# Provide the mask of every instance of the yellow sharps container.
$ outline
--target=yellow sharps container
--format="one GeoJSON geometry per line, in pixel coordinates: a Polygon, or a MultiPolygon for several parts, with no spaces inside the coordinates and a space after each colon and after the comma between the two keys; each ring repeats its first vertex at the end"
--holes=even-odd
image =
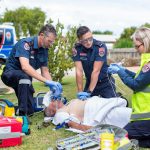
{"type": "Polygon", "coordinates": [[[102,133],[100,136],[100,144],[101,150],[114,150],[114,134],[112,133],[102,133]]]}

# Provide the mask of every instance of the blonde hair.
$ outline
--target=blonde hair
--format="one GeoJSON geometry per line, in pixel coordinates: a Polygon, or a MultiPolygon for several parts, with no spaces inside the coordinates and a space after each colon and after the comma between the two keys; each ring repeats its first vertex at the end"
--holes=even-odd
{"type": "Polygon", "coordinates": [[[140,27],[140,28],[136,30],[132,37],[134,41],[138,41],[142,43],[143,43],[145,49],[145,53],[149,53],[150,51],[150,28],[144,27],[140,27]]]}

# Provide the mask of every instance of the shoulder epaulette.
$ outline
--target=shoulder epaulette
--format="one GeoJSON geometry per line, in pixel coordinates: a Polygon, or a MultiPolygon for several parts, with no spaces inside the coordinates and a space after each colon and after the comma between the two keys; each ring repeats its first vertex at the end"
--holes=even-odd
{"type": "Polygon", "coordinates": [[[30,38],[26,38],[25,41],[26,42],[30,45],[28,46],[33,46],[34,42],[33,44],[33,39],[35,38],[32,37],[28,37],[30,38]]]}
{"type": "Polygon", "coordinates": [[[94,44],[99,47],[101,47],[105,44],[103,42],[96,40],[94,40],[94,44]]]}

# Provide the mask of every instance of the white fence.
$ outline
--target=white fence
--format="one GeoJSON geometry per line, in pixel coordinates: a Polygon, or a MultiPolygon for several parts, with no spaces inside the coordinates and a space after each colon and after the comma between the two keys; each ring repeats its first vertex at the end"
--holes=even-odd
{"type": "Polygon", "coordinates": [[[108,59],[115,60],[113,61],[118,60],[120,60],[125,58],[126,59],[132,58],[133,59],[140,59],[140,56],[138,52],[133,48],[122,48],[118,49],[109,49],[108,52],[108,59]]]}
{"type": "Polygon", "coordinates": [[[108,64],[113,63],[117,63],[122,62],[124,66],[128,67],[135,66],[139,66],[140,64],[140,56],[138,52],[133,48],[121,48],[119,49],[109,49],[108,52],[108,64]]]}

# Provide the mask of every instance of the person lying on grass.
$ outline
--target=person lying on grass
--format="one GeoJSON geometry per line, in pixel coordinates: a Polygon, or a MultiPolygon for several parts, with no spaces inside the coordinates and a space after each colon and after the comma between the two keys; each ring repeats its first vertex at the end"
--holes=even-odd
{"type": "Polygon", "coordinates": [[[44,112],[47,117],[53,117],[53,121],[52,121],[56,126],[65,122],[67,125],[69,127],[84,131],[89,129],[97,125],[102,124],[108,124],[117,126],[122,128],[129,122],[132,110],[130,109],[132,108],[127,108],[126,105],[127,103],[125,99],[119,97],[113,98],[102,98],[97,96],[93,96],[85,101],[82,101],[78,99],[74,99],[72,100],[66,105],[63,104],[62,101],[51,100],[48,106],[48,107],[45,108],[44,112]]]}

